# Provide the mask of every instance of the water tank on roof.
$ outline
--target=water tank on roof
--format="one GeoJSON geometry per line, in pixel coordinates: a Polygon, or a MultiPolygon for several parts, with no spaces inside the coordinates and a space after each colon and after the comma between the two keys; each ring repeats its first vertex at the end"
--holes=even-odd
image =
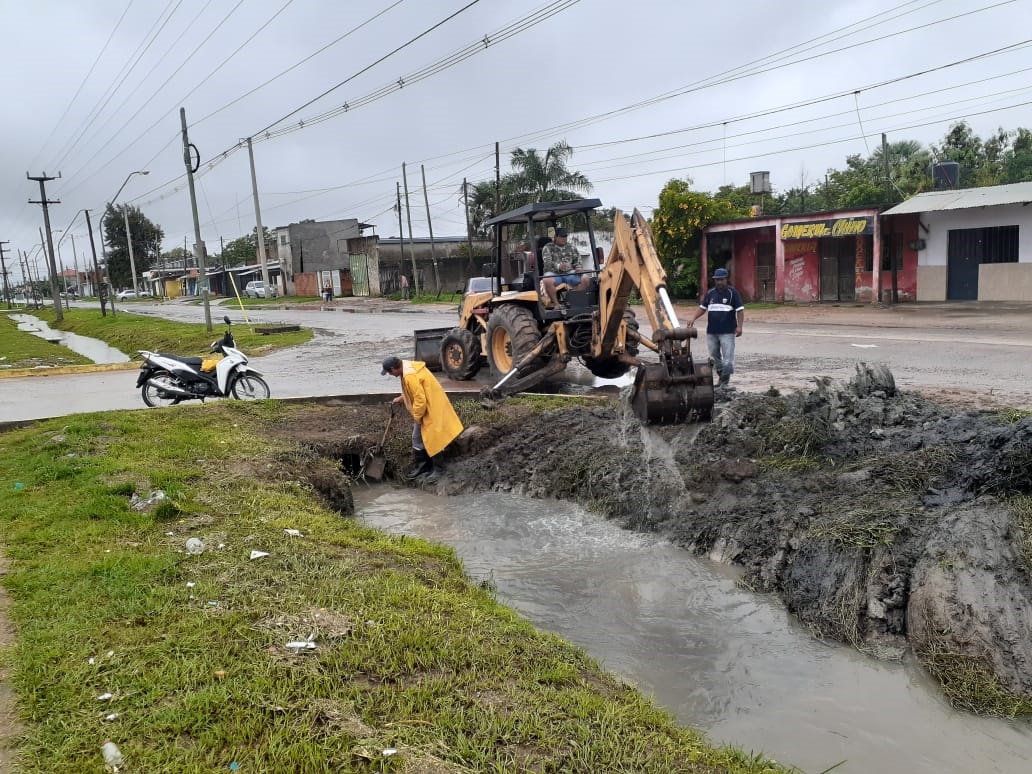
{"type": "Polygon", "coordinates": [[[960,164],[957,162],[949,161],[935,164],[933,167],[933,183],[935,189],[954,189],[959,188],[960,178],[960,164]]]}

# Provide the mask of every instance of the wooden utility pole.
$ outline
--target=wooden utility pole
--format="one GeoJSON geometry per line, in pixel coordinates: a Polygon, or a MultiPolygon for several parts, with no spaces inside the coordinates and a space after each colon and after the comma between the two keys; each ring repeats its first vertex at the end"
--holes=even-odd
{"type": "Polygon", "coordinates": [[[57,273],[52,234],[49,216],[49,204],[59,204],[61,200],[48,200],[45,191],[45,182],[60,178],[60,172],[56,178],[48,176],[44,173],[39,176],[32,176],[26,173],[27,179],[39,182],[41,199],[37,201],[29,200],[29,203],[37,203],[42,205],[46,235],[46,246],[50,269],[50,281],[55,311],[55,317],[58,322],[63,321],[63,314],[57,280],[57,273]]]}
{"type": "Polygon", "coordinates": [[[252,142],[252,138],[248,136],[247,142],[249,157],[256,224],[258,244],[260,252],[260,262],[262,274],[263,285],[267,298],[269,294],[269,276],[267,263],[265,238],[261,215],[252,142]]]}
{"type": "Polygon", "coordinates": [[[431,249],[431,255],[435,279],[436,291],[439,296],[441,289],[441,284],[438,265],[436,257],[431,215],[425,175],[425,167],[421,163],[421,171],[424,199],[427,215],[427,220],[429,232],[431,249]]]}
{"type": "MultiPolygon", "coordinates": [[[[892,294],[892,304],[898,303],[898,273],[897,258],[895,248],[895,234],[890,230],[888,239],[889,255],[891,266],[892,294]]],[[[889,158],[886,133],[882,133],[881,137],[882,141],[883,162],[885,182],[886,206],[890,205],[892,200],[889,158]]],[[[881,267],[876,268],[879,272],[881,267]]]]}
{"type": "MultiPolygon", "coordinates": [[[[401,191],[401,185],[399,181],[396,185],[396,207],[398,215],[399,233],[399,244],[401,252],[401,269],[403,273],[406,254],[405,249],[404,230],[402,220],[401,191]]],[[[414,254],[412,257],[413,283],[413,288],[417,269],[414,254]]]]}
{"type": "Polygon", "coordinates": [[[2,274],[4,299],[8,309],[12,309],[8,280],[8,273],[6,268],[5,255],[5,245],[9,244],[9,241],[0,241],[0,274],[2,274]]]}
{"type": "Polygon", "coordinates": [[[402,167],[406,217],[408,225],[408,234],[413,270],[413,293],[418,294],[420,289],[417,266],[414,246],[413,242],[411,216],[409,193],[407,183],[407,178],[406,163],[403,162],[402,167]]]}
{"type": "MultiPolygon", "coordinates": [[[[101,306],[102,316],[106,316],[106,301],[107,293],[106,282],[104,282],[100,274],[90,215],[90,211],[86,208],[84,212],[86,220],[92,256],[94,271],[94,281],[99,301],[101,306]]],[[[115,314],[113,305],[111,314],[115,314]]]]}
{"type": "Polygon", "coordinates": [[[493,215],[497,216],[500,212],[500,143],[496,141],[495,146],[495,170],[496,174],[495,183],[495,205],[493,215]]]}
{"type": "Polygon", "coordinates": [[[200,290],[202,297],[207,332],[212,332],[212,325],[206,261],[206,251],[201,236],[194,179],[194,173],[200,164],[199,151],[189,141],[185,109],[181,107],[180,111],[184,158],[184,162],[187,172],[188,184],[194,225],[195,247],[195,255],[197,260],[200,290]],[[197,151],[197,160],[195,164],[190,150],[197,151]]]}
{"type": "Polygon", "coordinates": [[[466,225],[468,251],[467,262],[468,266],[473,264],[473,255],[472,234],[469,210],[468,181],[465,177],[463,181],[464,204],[466,225]]]}

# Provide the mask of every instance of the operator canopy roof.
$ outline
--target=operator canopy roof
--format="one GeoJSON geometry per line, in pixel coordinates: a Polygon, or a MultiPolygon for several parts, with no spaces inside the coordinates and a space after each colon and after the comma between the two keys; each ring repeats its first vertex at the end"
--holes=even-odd
{"type": "Polygon", "coordinates": [[[598,208],[602,205],[601,200],[594,198],[548,202],[533,203],[499,215],[484,222],[483,226],[490,226],[498,224],[509,224],[526,223],[529,219],[535,222],[550,221],[598,208]]]}

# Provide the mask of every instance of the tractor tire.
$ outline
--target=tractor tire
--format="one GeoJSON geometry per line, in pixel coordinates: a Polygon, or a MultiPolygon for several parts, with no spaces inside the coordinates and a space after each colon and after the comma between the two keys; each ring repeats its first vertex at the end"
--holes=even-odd
{"type": "Polygon", "coordinates": [[[472,379],[480,369],[482,356],[480,339],[469,330],[461,328],[453,328],[442,340],[440,351],[440,358],[442,370],[450,379],[464,381],[472,379]]]}
{"type": "Polygon", "coordinates": [[[495,308],[488,319],[487,334],[488,359],[491,367],[498,376],[506,375],[512,368],[517,363],[539,343],[541,334],[537,321],[529,309],[515,304],[504,304],[495,308]]]}
{"type": "MultiPolygon", "coordinates": [[[[594,376],[604,379],[614,379],[624,376],[629,370],[631,366],[618,360],[614,357],[601,357],[597,358],[583,357],[584,364],[594,376]]],[[[626,310],[623,315],[628,331],[638,332],[639,326],[633,310],[626,310]]],[[[632,357],[637,357],[639,349],[639,342],[628,337],[625,346],[625,354],[632,357]]]]}

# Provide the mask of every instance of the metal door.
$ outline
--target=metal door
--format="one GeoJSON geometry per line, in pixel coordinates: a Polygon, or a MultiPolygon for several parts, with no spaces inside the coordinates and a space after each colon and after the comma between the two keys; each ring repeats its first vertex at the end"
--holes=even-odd
{"type": "Polygon", "coordinates": [[[349,254],[352,285],[352,291],[355,296],[369,296],[370,292],[368,272],[368,258],[366,254],[349,254]]]}
{"type": "Polygon", "coordinates": [[[819,244],[820,261],[819,265],[820,281],[820,301],[839,301],[839,283],[838,270],[839,266],[838,255],[838,239],[820,239],[819,244]]]}
{"type": "Polygon", "coordinates": [[[855,299],[856,280],[855,275],[856,247],[855,238],[824,238],[819,241],[820,261],[820,301],[851,301],[855,299]]]}
{"type": "Polygon", "coordinates": [[[983,229],[964,229],[962,230],[949,230],[947,251],[948,265],[947,290],[947,300],[976,300],[978,296],[978,275],[984,247],[983,229]]]}
{"type": "Polygon", "coordinates": [[[775,246],[773,242],[764,242],[756,244],[756,300],[765,301],[773,302],[775,298],[775,246]]]}
{"type": "Polygon", "coordinates": [[[854,238],[839,238],[839,256],[838,273],[839,301],[854,301],[856,294],[856,242],[854,238]]]}

